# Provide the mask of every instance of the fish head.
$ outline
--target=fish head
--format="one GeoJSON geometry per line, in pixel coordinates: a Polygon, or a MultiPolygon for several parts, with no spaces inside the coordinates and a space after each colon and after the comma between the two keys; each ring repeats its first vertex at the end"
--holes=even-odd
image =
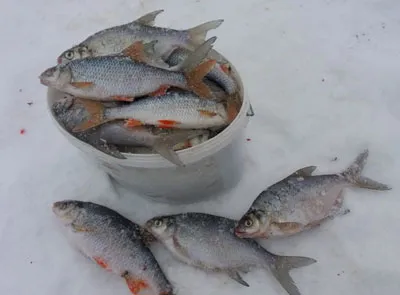
{"type": "Polygon", "coordinates": [[[158,216],[160,217],[155,217],[149,220],[145,223],[145,228],[150,232],[159,240],[165,240],[173,236],[174,233],[176,228],[176,224],[174,219],[173,217],[165,216],[158,216]]]}
{"type": "Polygon", "coordinates": [[[59,65],[62,64],[66,64],[71,61],[73,60],[80,59],[92,56],[92,53],[86,45],[77,45],[65,51],[57,58],[57,62],[59,65]]]}
{"type": "Polygon", "coordinates": [[[52,209],[53,213],[65,224],[70,224],[77,221],[82,213],[84,209],[84,203],[80,201],[72,200],[66,200],[62,201],[58,201],[54,203],[53,202],[52,209]]]}
{"type": "Polygon", "coordinates": [[[65,86],[66,84],[70,83],[72,76],[70,69],[68,67],[58,66],[54,66],[45,70],[39,77],[41,84],[51,87],[58,88],[65,86]]]}
{"type": "Polygon", "coordinates": [[[235,236],[242,238],[267,238],[269,230],[268,229],[270,225],[270,219],[265,211],[259,210],[251,210],[244,215],[238,222],[235,228],[235,236]]]}

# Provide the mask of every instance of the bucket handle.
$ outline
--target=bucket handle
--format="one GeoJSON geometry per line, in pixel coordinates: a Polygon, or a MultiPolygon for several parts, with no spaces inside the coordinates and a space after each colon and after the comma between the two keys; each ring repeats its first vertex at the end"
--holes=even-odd
{"type": "Polygon", "coordinates": [[[249,105],[249,109],[246,114],[246,116],[251,117],[255,115],[254,112],[253,108],[252,107],[251,102],[249,105]]]}

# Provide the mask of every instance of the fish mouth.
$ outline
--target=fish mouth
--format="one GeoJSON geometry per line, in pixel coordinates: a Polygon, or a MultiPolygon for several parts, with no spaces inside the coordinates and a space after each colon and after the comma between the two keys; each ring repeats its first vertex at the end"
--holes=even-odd
{"type": "Polygon", "coordinates": [[[45,80],[47,79],[41,78],[40,79],[40,83],[46,86],[49,86],[50,82],[49,84],[49,81],[45,80]]]}

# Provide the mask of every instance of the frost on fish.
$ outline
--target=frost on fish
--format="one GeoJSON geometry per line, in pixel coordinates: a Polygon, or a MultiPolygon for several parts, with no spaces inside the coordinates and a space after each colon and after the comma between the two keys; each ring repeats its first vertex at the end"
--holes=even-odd
{"type": "Polygon", "coordinates": [[[239,221],[235,229],[235,233],[238,237],[245,238],[266,238],[276,236],[289,236],[315,227],[327,220],[339,215],[347,214],[349,210],[343,207],[343,196],[345,188],[351,186],[381,191],[390,190],[389,186],[360,175],[366,163],[368,155],[368,149],[359,154],[352,164],[343,172],[336,174],[312,176],[312,174],[316,167],[312,166],[300,169],[279,182],[269,187],[258,196],[246,213],[239,221]]]}
{"type": "Polygon", "coordinates": [[[66,200],[53,203],[53,212],[63,224],[72,240],[81,252],[102,268],[107,270],[123,278],[132,294],[161,295],[173,295],[173,289],[153,255],[146,245],[143,236],[144,230],[118,213],[106,207],[94,203],[71,200],[66,200]]]}
{"type": "Polygon", "coordinates": [[[241,239],[235,236],[233,232],[235,225],[235,221],[230,219],[213,215],[201,213],[184,213],[167,216],[161,216],[155,217],[146,222],[145,227],[171,252],[174,257],[182,262],[207,271],[225,273],[232,279],[244,286],[249,287],[249,284],[241,277],[241,273],[246,273],[252,268],[260,268],[269,269],[285,290],[291,295],[300,295],[300,292],[290,275],[289,271],[294,268],[298,268],[310,265],[317,261],[309,257],[281,256],[269,252],[253,240],[241,239]]]}

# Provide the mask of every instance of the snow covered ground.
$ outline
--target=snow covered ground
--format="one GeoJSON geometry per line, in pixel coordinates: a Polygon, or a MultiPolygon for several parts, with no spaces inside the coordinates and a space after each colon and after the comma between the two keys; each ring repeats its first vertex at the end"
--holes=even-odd
{"type": "MultiPolygon", "coordinates": [[[[1,53],[0,148],[2,168],[0,187],[0,295],[130,294],[122,279],[102,270],[75,251],[60,232],[50,209],[52,201],[74,198],[104,204],[139,222],[156,214],[193,210],[213,213],[238,218],[261,190],[300,167],[316,164],[320,173],[341,171],[364,147],[371,149],[365,175],[394,186],[392,191],[384,193],[351,188],[346,191],[346,206],[352,210],[350,214],[327,223],[315,230],[287,239],[262,243],[269,249],[279,254],[311,256],[318,260],[317,264],[293,271],[292,275],[303,295],[396,294],[400,292],[399,246],[400,220],[400,199],[398,195],[400,136],[400,41],[400,2],[396,0],[309,0],[305,1],[273,0],[222,1],[208,0],[127,0],[123,1],[61,0],[14,1],[4,0],[0,19],[1,53]],[[247,127],[247,160],[243,165],[245,176],[235,190],[217,201],[179,207],[148,203],[139,198],[133,206],[131,200],[118,199],[110,188],[105,174],[84,160],[79,151],[69,144],[52,123],[46,104],[46,88],[39,83],[38,76],[44,69],[54,64],[58,53],[94,32],[109,26],[127,22],[148,12],[162,8],[166,10],[157,19],[157,24],[177,28],[187,28],[209,20],[223,18],[225,23],[211,34],[218,36],[215,48],[228,57],[239,70],[256,114],[247,127]]],[[[160,246],[155,246],[155,255],[178,290],[178,295],[231,294],[286,294],[268,272],[261,270],[251,272],[244,277],[251,287],[242,287],[225,276],[208,274],[177,262],[160,246]]]]}

